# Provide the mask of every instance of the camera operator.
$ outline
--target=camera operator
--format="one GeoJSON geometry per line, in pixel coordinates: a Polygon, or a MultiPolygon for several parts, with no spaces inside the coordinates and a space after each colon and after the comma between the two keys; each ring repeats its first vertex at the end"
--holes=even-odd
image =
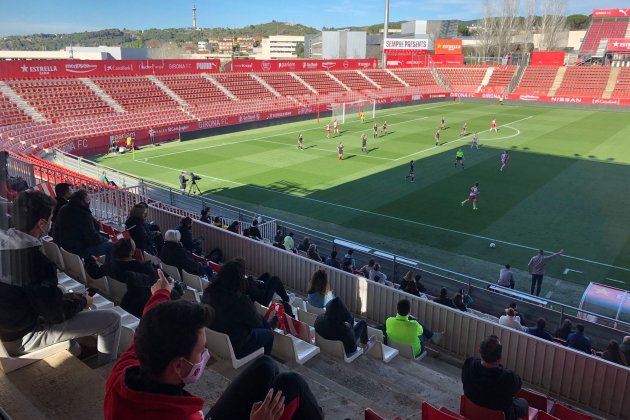
{"type": "Polygon", "coordinates": [[[185,177],[185,173],[182,171],[180,175],[179,174],[180,190],[183,192],[187,191],[186,190],[187,183],[189,180],[185,177]]]}

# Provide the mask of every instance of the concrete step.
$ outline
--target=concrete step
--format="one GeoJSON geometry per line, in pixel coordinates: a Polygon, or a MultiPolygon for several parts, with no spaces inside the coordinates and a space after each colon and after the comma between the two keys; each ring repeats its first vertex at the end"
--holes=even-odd
{"type": "Polygon", "coordinates": [[[351,91],[351,89],[340,80],[334,76],[331,72],[324,72],[327,76],[343,87],[345,89],[348,91],[351,91]]]}
{"type": "Polygon", "coordinates": [[[316,95],[318,94],[317,90],[315,89],[300,77],[295,73],[291,72],[290,71],[289,75],[296,79],[312,92],[316,95]]]}
{"type": "Polygon", "coordinates": [[[549,91],[548,92],[548,96],[554,96],[556,91],[560,88],[566,72],[568,68],[563,66],[558,68],[555,79],[549,91]]]}

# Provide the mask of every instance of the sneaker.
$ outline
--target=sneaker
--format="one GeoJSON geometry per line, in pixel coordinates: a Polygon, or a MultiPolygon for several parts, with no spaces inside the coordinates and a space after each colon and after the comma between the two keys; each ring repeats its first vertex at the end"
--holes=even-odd
{"type": "Polygon", "coordinates": [[[440,345],[442,341],[444,336],[444,332],[435,332],[432,337],[430,341],[434,344],[439,346],[440,345]]]}
{"type": "Polygon", "coordinates": [[[364,353],[365,353],[369,352],[376,342],[376,336],[374,335],[372,335],[364,347],[364,353]]]}

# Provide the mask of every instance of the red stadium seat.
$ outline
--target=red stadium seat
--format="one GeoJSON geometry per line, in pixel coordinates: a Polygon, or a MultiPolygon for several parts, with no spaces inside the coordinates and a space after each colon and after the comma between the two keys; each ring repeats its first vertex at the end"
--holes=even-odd
{"type": "Polygon", "coordinates": [[[464,395],[461,395],[460,400],[460,413],[471,420],[505,420],[505,414],[501,411],[488,409],[477,405],[470,400],[464,395]]]}
{"type": "Polygon", "coordinates": [[[422,412],[421,417],[422,420],[459,420],[466,418],[459,415],[454,416],[446,412],[437,409],[427,402],[423,401],[421,405],[422,412]]]}
{"type": "Polygon", "coordinates": [[[544,395],[534,391],[525,389],[521,389],[517,394],[518,397],[524,398],[528,402],[529,406],[547,413],[551,412],[554,405],[554,401],[550,400],[544,395]]]}
{"type": "Polygon", "coordinates": [[[574,410],[560,404],[556,403],[552,414],[557,418],[561,420],[593,420],[593,417],[586,415],[574,410]]]}

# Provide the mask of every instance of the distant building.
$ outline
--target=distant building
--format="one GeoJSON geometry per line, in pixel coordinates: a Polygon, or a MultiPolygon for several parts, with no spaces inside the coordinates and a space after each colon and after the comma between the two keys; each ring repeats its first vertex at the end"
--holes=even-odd
{"type": "Polygon", "coordinates": [[[360,31],[323,31],[319,34],[305,36],[305,40],[304,57],[315,59],[362,59],[367,57],[367,33],[360,31]]]}
{"type": "Polygon", "coordinates": [[[143,48],[133,48],[111,47],[102,46],[96,47],[83,47],[74,46],[56,51],[0,51],[0,59],[64,59],[87,60],[139,60],[169,58],[176,58],[174,57],[163,57],[162,53],[159,49],[143,48]]]}
{"type": "Polygon", "coordinates": [[[272,59],[293,59],[298,57],[296,51],[297,44],[304,43],[305,36],[291,36],[277,35],[267,38],[263,38],[261,42],[261,54],[255,57],[259,59],[267,60],[272,59]]]}

